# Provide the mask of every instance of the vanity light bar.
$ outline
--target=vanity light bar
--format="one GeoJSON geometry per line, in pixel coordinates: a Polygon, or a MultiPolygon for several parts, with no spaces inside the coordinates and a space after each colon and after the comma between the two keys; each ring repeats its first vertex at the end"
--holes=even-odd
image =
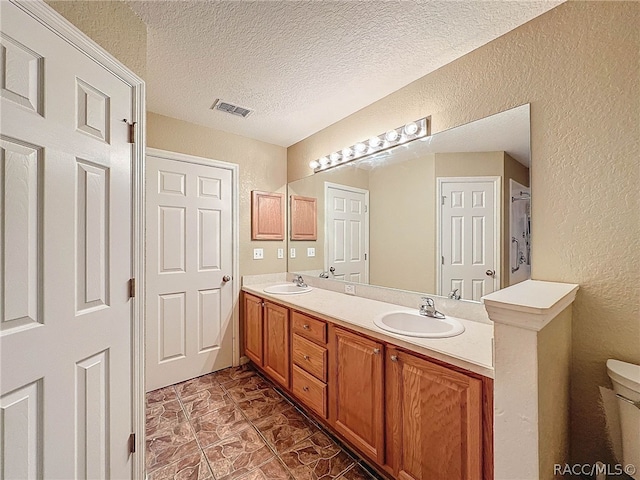
{"type": "Polygon", "coordinates": [[[416,139],[429,135],[429,127],[428,116],[379,135],[332,153],[317,160],[314,160],[309,163],[309,167],[316,173],[322,171],[357,160],[416,139]]]}

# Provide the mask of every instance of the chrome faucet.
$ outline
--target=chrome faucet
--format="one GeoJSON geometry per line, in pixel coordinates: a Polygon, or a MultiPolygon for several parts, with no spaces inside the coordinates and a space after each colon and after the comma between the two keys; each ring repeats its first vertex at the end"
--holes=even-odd
{"type": "Polygon", "coordinates": [[[429,297],[421,297],[422,301],[419,308],[419,314],[424,316],[442,319],[446,316],[440,312],[436,310],[434,300],[429,297]]]}
{"type": "Polygon", "coordinates": [[[308,286],[304,281],[302,276],[300,275],[294,275],[293,279],[293,283],[297,285],[298,287],[302,287],[303,288],[308,286]]]}
{"type": "Polygon", "coordinates": [[[458,289],[455,289],[448,294],[448,298],[456,300],[460,300],[461,296],[458,292],[458,289]]]}

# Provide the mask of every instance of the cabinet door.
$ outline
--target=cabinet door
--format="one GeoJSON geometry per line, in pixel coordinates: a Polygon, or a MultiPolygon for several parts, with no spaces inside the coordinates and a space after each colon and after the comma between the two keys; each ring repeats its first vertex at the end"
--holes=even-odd
{"type": "Polygon", "coordinates": [[[244,293],[244,344],[245,354],[255,363],[261,367],[263,363],[263,302],[260,298],[244,293]]]}
{"type": "Polygon", "coordinates": [[[388,348],[386,373],[387,445],[387,462],[399,480],[445,479],[454,480],[477,480],[482,478],[482,382],[478,380],[404,352],[388,348]]]}
{"type": "Polygon", "coordinates": [[[287,308],[269,302],[265,302],[264,315],[264,345],[263,368],[270,376],[284,387],[289,388],[290,372],[290,349],[289,340],[290,336],[289,317],[289,312],[287,308]]]}
{"type": "Polygon", "coordinates": [[[330,420],[334,428],[357,447],[365,454],[382,465],[384,460],[383,385],[383,345],[339,328],[332,328],[331,345],[332,355],[330,381],[330,420]]]}

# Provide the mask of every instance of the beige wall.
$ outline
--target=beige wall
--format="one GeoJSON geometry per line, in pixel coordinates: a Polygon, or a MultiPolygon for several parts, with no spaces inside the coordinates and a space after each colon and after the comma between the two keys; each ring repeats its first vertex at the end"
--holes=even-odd
{"type": "Polygon", "coordinates": [[[281,147],[240,136],[227,133],[157,114],[148,111],[147,118],[147,146],[154,148],[198,156],[226,162],[238,164],[240,171],[240,223],[239,227],[240,243],[240,275],[248,275],[286,271],[286,259],[277,259],[277,248],[286,248],[286,241],[251,241],[251,190],[257,190],[286,193],[286,149],[281,147]],[[253,260],[253,248],[264,248],[264,260],[253,260]]]}
{"type": "Polygon", "coordinates": [[[147,31],[146,26],[142,21],[124,1],[109,1],[93,0],[87,1],[77,0],[73,1],[65,0],[45,0],[48,4],[144,80],[146,78],[147,52],[147,31]]]}
{"type": "Polygon", "coordinates": [[[640,200],[639,93],[640,2],[572,2],[566,3],[356,113],[288,148],[288,174],[290,181],[311,174],[307,162],[411,120],[431,114],[433,133],[526,103],[531,103],[532,183],[532,276],[537,279],[581,284],[573,311],[571,399],[572,458],[577,462],[611,458],[604,448],[604,422],[598,407],[598,385],[608,385],[605,363],[609,356],[640,364],[640,248],[640,200]]]}
{"type": "Polygon", "coordinates": [[[428,293],[436,291],[435,280],[435,254],[436,250],[435,215],[435,156],[431,154],[422,158],[418,158],[372,170],[369,177],[370,203],[370,284],[428,293]]]}

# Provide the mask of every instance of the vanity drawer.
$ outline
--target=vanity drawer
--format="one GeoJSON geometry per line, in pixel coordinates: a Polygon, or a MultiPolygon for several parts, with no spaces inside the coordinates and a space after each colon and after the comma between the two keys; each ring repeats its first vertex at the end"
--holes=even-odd
{"type": "Polygon", "coordinates": [[[299,335],[294,333],[293,338],[293,359],[294,363],[323,382],[327,381],[326,375],[327,369],[327,349],[320,346],[306,339],[299,335]]]}
{"type": "Polygon", "coordinates": [[[292,311],[292,317],[293,331],[309,339],[317,341],[326,344],[327,340],[327,329],[326,322],[316,319],[295,311],[292,311]]]}
{"type": "Polygon", "coordinates": [[[293,367],[293,393],[307,406],[323,418],[327,418],[327,386],[300,368],[296,364],[293,367]]]}

